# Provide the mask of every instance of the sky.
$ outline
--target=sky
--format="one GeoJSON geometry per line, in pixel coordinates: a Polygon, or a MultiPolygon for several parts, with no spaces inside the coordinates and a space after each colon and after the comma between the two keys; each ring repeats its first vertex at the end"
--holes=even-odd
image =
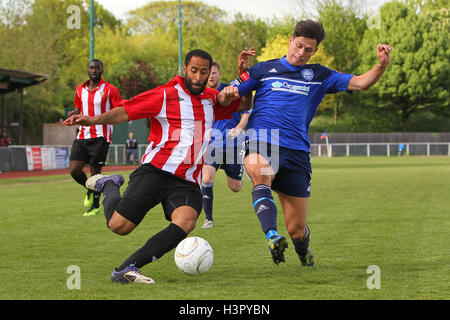
{"type": "MultiPolygon", "coordinates": [[[[233,15],[238,12],[245,14],[250,14],[259,18],[266,19],[271,19],[275,17],[281,17],[289,13],[298,8],[297,1],[303,1],[301,0],[201,0],[201,2],[218,7],[233,15]]],[[[126,15],[126,12],[143,6],[153,0],[94,0],[102,5],[111,12],[118,18],[125,19],[126,15]]],[[[370,11],[371,10],[375,10],[389,0],[365,0],[370,11]]]]}

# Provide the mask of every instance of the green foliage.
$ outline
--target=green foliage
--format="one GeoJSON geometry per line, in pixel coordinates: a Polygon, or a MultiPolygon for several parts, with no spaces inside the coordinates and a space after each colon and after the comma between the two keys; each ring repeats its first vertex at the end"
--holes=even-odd
{"type": "Polygon", "coordinates": [[[122,98],[130,99],[136,96],[141,93],[149,90],[159,85],[158,80],[153,71],[151,67],[141,61],[135,65],[130,67],[130,68],[125,74],[120,77],[119,81],[120,81],[119,85],[120,91],[122,98]]]}
{"type": "Polygon", "coordinates": [[[391,64],[377,85],[365,95],[369,101],[377,101],[370,106],[395,110],[401,120],[403,132],[407,130],[408,118],[414,113],[424,109],[449,115],[450,64],[449,63],[450,53],[449,40],[450,26],[448,22],[449,10],[435,9],[431,6],[422,7],[413,2],[402,2],[394,1],[383,6],[381,10],[381,29],[370,29],[366,31],[359,51],[361,60],[360,73],[377,63],[375,52],[377,43],[388,43],[393,47],[391,64]]]}
{"type": "MultiPolygon", "coordinates": [[[[365,17],[360,17],[352,6],[344,6],[335,0],[319,2],[318,7],[318,12],[319,20],[323,23],[326,34],[326,38],[321,45],[326,55],[332,57],[332,63],[326,66],[341,72],[353,74],[359,62],[358,49],[367,26],[365,17]]],[[[328,96],[324,102],[331,104],[334,109],[334,124],[338,124],[339,115],[343,106],[354,104],[356,97],[344,93],[337,93],[332,96],[328,96]]]]}
{"type": "Polygon", "coordinates": [[[354,72],[358,64],[358,49],[367,26],[365,17],[359,17],[352,7],[344,7],[334,0],[329,3],[319,6],[319,20],[323,23],[326,33],[326,37],[322,44],[324,49],[327,54],[333,57],[332,66],[341,72],[350,73],[354,72]]]}
{"type": "MultiPolygon", "coordinates": [[[[33,1],[23,0],[10,1],[0,7],[0,21],[4,21],[0,26],[0,64],[3,68],[20,70],[47,75],[50,79],[43,84],[26,90],[27,94],[24,100],[24,122],[26,142],[30,144],[39,144],[42,140],[42,124],[57,121],[67,109],[73,108],[74,91],[76,86],[87,79],[87,65],[89,54],[89,17],[87,10],[86,1],[76,0],[37,0],[33,1]],[[67,27],[68,14],[66,9],[71,5],[78,6],[81,10],[81,18],[80,29],[71,29],[67,27]]],[[[111,28],[120,26],[120,22],[111,14],[100,6],[96,10],[98,20],[103,21],[98,26],[99,39],[102,39],[101,34],[111,28]]],[[[8,121],[15,121],[19,118],[18,97],[11,94],[7,96],[8,121]]]]}
{"type": "MultiPolygon", "coordinates": [[[[310,63],[319,63],[337,70],[356,74],[365,72],[376,64],[376,44],[383,41],[393,45],[392,64],[378,84],[367,93],[329,95],[319,108],[318,115],[328,116],[328,109],[335,108],[333,127],[345,127],[350,123],[370,121],[372,127],[402,128],[413,113],[435,115],[448,118],[450,114],[449,98],[449,0],[406,1],[386,3],[381,12],[381,29],[366,29],[365,16],[335,0],[320,0],[317,6],[317,16],[325,25],[327,37],[310,63]],[[342,126],[336,123],[338,105],[340,121],[346,119],[342,126]],[[385,126],[392,121],[401,125],[385,126]]],[[[41,144],[42,123],[57,121],[67,110],[72,108],[75,88],[87,79],[87,65],[89,58],[89,0],[2,0],[0,4],[0,67],[7,69],[16,69],[48,75],[50,81],[26,90],[24,119],[26,143],[41,144]],[[66,24],[70,14],[66,9],[71,5],[79,6],[81,15],[80,29],[69,29],[66,24]]],[[[121,79],[133,78],[133,69],[141,63],[149,67],[160,84],[166,83],[178,73],[178,1],[153,1],[129,13],[127,22],[121,21],[96,2],[95,55],[105,63],[104,79],[120,88],[121,79]]],[[[237,58],[241,50],[254,46],[259,57],[250,59],[250,65],[269,57],[278,58],[287,53],[288,40],[297,19],[290,15],[269,21],[239,14],[230,17],[221,9],[196,1],[182,1],[182,55],[195,48],[207,49],[222,66],[222,82],[229,82],[237,77],[237,58]]],[[[10,94],[6,96],[8,122],[18,122],[18,95],[10,94]]],[[[153,83],[140,89],[153,87],[153,83]]]]}
{"type": "MultiPolygon", "coordinates": [[[[178,39],[178,1],[157,1],[150,2],[146,5],[138,9],[128,12],[129,19],[125,27],[132,33],[145,34],[153,34],[158,35],[167,33],[175,39],[178,39]]],[[[183,1],[182,6],[182,29],[187,31],[189,37],[192,33],[201,32],[203,27],[208,27],[213,22],[223,22],[226,15],[224,11],[214,6],[206,5],[200,2],[188,1],[183,1]]]]}
{"type": "MultiPolygon", "coordinates": [[[[191,50],[198,48],[208,51],[221,65],[222,81],[229,82],[237,77],[237,58],[241,50],[251,47],[261,48],[265,45],[268,26],[264,21],[248,16],[236,15],[232,21],[226,19],[226,12],[214,6],[209,6],[199,2],[183,1],[182,8],[182,44],[183,56],[191,50]]],[[[178,1],[152,2],[141,8],[130,12],[130,19],[124,27],[132,34],[139,36],[144,44],[149,43],[149,49],[162,48],[155,53],[158,57],[152,59],[152,65],[161,82],[167,81],[177,73],[178,50],[178,1]]],[[[149,51],[145,51],[148,62],[149,51]]]]}
{"type": "MultiPolygon", "coordinates": [[[[244,16],[237,14],[232,22],[227,25],[223,24],[220,32],[213,42],[214,48],[212,52],[214,59],[218,60],[221,64],[222,82],[229,82],[238,77],[238,56],[242,50],[249,49],[252,45],[258,53],[265,45],[269,27],[263,20],[254,18],[250,16],[244,16]],[[226,47],[226,50],[221,49],[226,47]]],[[[255,60],[250,57],[250,65],[252,65],[255,60]]]]}

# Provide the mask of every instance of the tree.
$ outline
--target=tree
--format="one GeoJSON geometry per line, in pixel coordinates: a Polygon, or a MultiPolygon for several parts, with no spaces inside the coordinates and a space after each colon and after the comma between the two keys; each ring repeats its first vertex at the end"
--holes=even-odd
{"type": "MultiPolygon", "coordinates": [[[[131,11],[127,14],[129,19],[126,27],[132,34],[154,34],[169,33],[174,39],[178,39],[178,1],[161,1],[157,2],[150,2],[146,5],[140,8],[131,11]]],[[[187,30],[201,29],[212,22],[218,22],[225,20],[226,12],[214,6],[210,6],[200,2],[188,1],[182,1],[182,25],[183,33],[187,30]]]]}
{"type": "MultiPolygon", "coordinates": [[[[253,46],[256,50],[260,50],[265,46],[266,42],[267,34],[269,27],[263,20],[250,16],[244,16],[240,14],[236,14],[230,23],[223,23],[220,27],[220,31],[215,39],[211,39],[211,51],[213,54],[214,59],[219,61],[221,65],[222,81],[225,82],[229,82],[238,77],[238,71],[237,60],[238,56],[242,50],[247,49],[253,46]]],[[[250,62],[251,63],[255,60],[251,57],[250,62]]]]}
{"type": "Polygon", "coordinates": [[[159,83],[157,78],[153,72],[152,67],[142,62],[138,62],[138,63],[130,68],[128,72],[120,77],[120,83],[118,87],[121,94],[122,98],[126,99],[130,99],[137,95],[141,93],[149,90],[156,87],[159,83]]]}
{"type": "MultiPolygon", "coordinates": [[[[228,82],[237,77],[237,58],[242,49],[247,49],[251,46],[258,48],[264,47],[267,31],[267,24],[263,21],[254,17],[236,14],[232,20],[227,20],[226,12],[214,6],[210,6],[200,2],[188,1],[182,1],[182,43],[183,55],[193,49],[200,48],[209,52],[221,65],[222,81],[228,82]]],[[[148,46],[147,57],[141,57],[140,61],[149,61],[151,55],[156,55],[151,60],[151,64],[161,82],[168,80],[176,74],[178,63],[178,1],[152,2],[141,8],[129,12],[129,20],[125,27],[132,35],[142,37],[143,45],[148,46]]]]}
{"type": "MultiPolygon", "coordinates": [[[[74,90],[79,83],[87,79],[87,64],[89,57],[89,14],[86,0],[9,0],[0,2],[0,64],[3,68],[16,69],[48,75],[50,80],[38,86],[27,89],[27,94],[24,103],[24,122],[26,143],[40,143],[42,139],[42,123],[53,122],[64,115],[65,108],[73,108],[74,90]],[[67,22],[70,15],[67,10],[71,5],[80,8],[80,29],[72,29],[68,27],[67,22]]],[[[97,3],[96,9],[98,21],[103,22],[96,27],[101,32],[112,27],[119,27],[121,22],[97,3]]],[[[10,119],[18,118],[19,111],[15,102],[17,98],[11,95],[7,97],[9,106],[8,110],[10,119]]]]}
{"type": "Polygon", "coordinates": [[[383,5],[381,9],[381,29],[367,29],[359,51],[361,59],[360,71],[367,70],[377,63],[375,51],[377,43],[387,43],[393,46],[391,64],[376,86],[365,95],[376,100],[376,107],[395,111],[401,117],[401,127],[403,131],[407,131],[409,118],[413,113],[424,110],[449,114],[450,63],[449,65],[450,50],[448,41],[449,27],[449,11],[435,6],[437,2],[430,2],[408,1],[402,2],[397,1],[383,5]]]}
{"type": "MultiPolygon", "coordinates": [[[[176,75],[178,70],[178,1],[162,1],[158,2],[151,2],[144,6],[128,13],[128,21],[125,26],[126,32],[130,34],[141,42],[140,49],[144,48],[148,50],[139,50],[139,61],[143,61],[152,65],[157,76],[161,82],[166,82],[176,75]]],[[[199,2],[187,1],[183,1],[182,6],[182,55],[193,49],[200,48],[209,51],[213,46],[214,36],[220,33],[220,27],[226,15],[225,11],[213,6],[209,6],[199,2]]]]}
{"type": "MultiPolygon", "coordinates": [[[[367,28],[366,19],[359,17],[359,13],[355,8],[352,1],[345,7],[335,0],[323,0],[317,4],[319,19],[323,24],[326,32],[326,37],[323,43],[323,48],[326,54],[333,57],[332,62],[333,68],[341,72],[353,74],[358,64],[358,48],[362,40],[364,33],[367,28]]],[[[338,123],[339,111],[340,107],[346,99],[347,95],[344,93],[337,93],[334,98],[335,103],[334,108],[334,123],[338,123]]]]}

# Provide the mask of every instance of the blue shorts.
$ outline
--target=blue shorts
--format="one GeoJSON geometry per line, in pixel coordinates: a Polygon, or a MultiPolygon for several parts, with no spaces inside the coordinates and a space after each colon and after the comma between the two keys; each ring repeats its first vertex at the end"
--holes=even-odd
{"type": "Polygon", "coordinates": [[[241,147],[237,146],[223,150],[221,156],[212,145],[210,145],[208,150],[206,159],[205,160],[205,164],[213,166],[216,170],[223,169],[228,177],[237,180],[242,180],[243,172],[242,158],[241,147]]]}
{"type": "Polygon", "coordinates": [[[310,153],[305,151],[270,145],[263,142],[253,143],[248,141],[245,145],[245,155],[256,152],[267,158],[275,171],[275,177],[271,186],[272,190],[277,191],[290,196],[301,197],[310,197],[311,187],[311,179],[312,171],[310,159],[310,153]]]}

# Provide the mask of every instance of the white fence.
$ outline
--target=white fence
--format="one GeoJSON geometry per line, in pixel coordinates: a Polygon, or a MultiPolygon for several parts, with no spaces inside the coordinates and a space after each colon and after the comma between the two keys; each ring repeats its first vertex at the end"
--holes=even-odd
{"type": "MultiPolygon", "coordinates": [[[[123,144],[117,145],[119,144],[111,144],[109,148],[107,163],[123,164],[126,164],[126,162],[125,145],[123,144]]],[[[137,161],[141,162],[140,161],[141,158],[144,153],[147,146],[148,145],[140,144],[138,146],[138,157],[137,161]]],[[[135,162],[137,162],[132,159],[130,160],[135,162]]]]}
{"type": "MultiPolygon", "coordinates": [[[[435,155],[444,156],[450,156],[450,142],[436,143],[431,143],[339,143],[329,144],[327,149],[327,144],[311,144],[311,156],[316,156],[321,157],[328,156],[332,157],[347,156],[387,156],[410,155],[435,156],[435,155]],[[400,153],[399,148],[400,144],[404,146],[404,148],[400,153]]],[[[125,164],[126,160],[125,149],[124,145],[117,145],[111,144],[108,155],[108,163],[125,164]]],[[[143,144],[138,146],[138,159],[140,160],[147,146],[143,144]]]]}
{"type": "Polygon", "coordinates": [[[411,155],[417,155],[430,156],[439,155],[450,156],[450,143],[446,142],[438,143],[432,142],[434,143],[338,143],[326,145],[327,144],[311,144],[311,156],[326,156],[330,157],[343,156],[386,156],[411,155]],[[403,145],[403,149],[399,148],[403,145]]]}

